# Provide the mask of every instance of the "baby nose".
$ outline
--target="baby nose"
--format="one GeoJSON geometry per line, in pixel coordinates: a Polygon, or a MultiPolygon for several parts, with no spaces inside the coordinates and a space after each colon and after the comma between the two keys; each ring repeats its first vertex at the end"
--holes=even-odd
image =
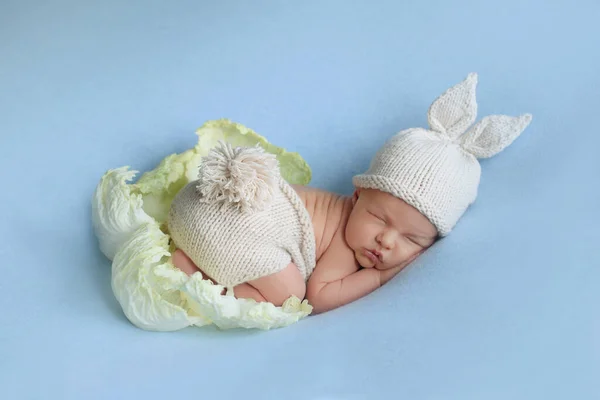
{"type": "Polygon", "coordinates": [[[394,240],[393,234],[390,232],[385,231],[381,233],[380,233],[377,238],[377,242],[383,247],[387,249],[389,249],[393,246],[394,240]]]}

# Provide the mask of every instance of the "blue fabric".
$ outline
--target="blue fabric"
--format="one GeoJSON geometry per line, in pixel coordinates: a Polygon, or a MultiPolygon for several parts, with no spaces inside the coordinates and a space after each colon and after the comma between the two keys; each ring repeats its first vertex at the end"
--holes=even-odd
{"type": "Polygon", "coordinates": [[[323,399],[591,399],[600,397],[600,352],[599,159],[600,135],[595,121],[600,105],[599,1],[395,1],[221,2],[137,0],[73,1],[5,0],[0,7],[0,254],[2,262],[0,285],[0,392],[4,399],[214,398],[323,399]],[[141,331],[126,321],[110,290],[110,263],[100,253],[90,225],[90,201],[94,187],[105,170],[124,165],[147,171],[168,154],[190,148],[195,142],[194,130],[206,120],[226,117],[251,127],[277,144],[302,153],[314,170],[313,186],[350,194],[352,174],[363,171],[377,148],[395,131],[426,124],[426,110],[435,97],[473,71],[480,73],[479,118],[493,113],[516,115],[530,111],[535,118],[522,137],[496,158],[484,162],[479,197],[453,233],[379,291],[352,304],[281,330],[262,332],[192,329],[164,334],[141,331]]]}

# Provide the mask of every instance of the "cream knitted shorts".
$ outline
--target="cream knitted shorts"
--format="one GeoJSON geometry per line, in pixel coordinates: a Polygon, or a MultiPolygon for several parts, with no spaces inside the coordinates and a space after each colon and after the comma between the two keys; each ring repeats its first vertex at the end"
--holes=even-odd
{"type": "Polygon", "coordinates": [[[234,207],[225,207],[216,202],[201,201],[202,196],[197,189],[198,181],[194,181],[185,186],[176,196],[172,203],[168,219],[168,227],[170,235],[176,246],[188,255],[203,272],[218,283],[229,288],[239,284],[282,271],[290,262],[294,262],[307,281],[315,266],[316,250],[314,231],[310,217],[300,197],[288,183],[279,177],[276,191],[269,207],[264,210],[246,213],[234,207]]]}

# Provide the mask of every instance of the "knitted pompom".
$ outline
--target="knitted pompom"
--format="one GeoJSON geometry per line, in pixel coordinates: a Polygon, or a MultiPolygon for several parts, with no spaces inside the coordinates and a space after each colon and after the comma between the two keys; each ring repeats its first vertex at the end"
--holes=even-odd
{"type": "Polygon", "coordinates": [[[215,201],[225,206],[231,203],[244,212],[265,210],[272,200],[280,177],[277,159],[273,154],[267,153],[260,147],[239,147],[234,149],[231,144],[220,141],[217,147],[213,148],[203,160],[200,166],[199,177],[199,183],[196,188],[203,196],[202,201],[215,201]]]}

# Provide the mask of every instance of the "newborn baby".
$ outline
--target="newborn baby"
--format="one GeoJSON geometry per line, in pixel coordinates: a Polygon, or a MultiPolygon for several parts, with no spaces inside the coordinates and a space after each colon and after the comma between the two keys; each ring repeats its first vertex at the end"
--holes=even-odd
{"type": "Polygon", "coordinates": [[[530,114],[519,117],[497,116],[486,117],[469,129],[476,117],[475,89],[478,77],[472,73],[466,80],[448,90],[433,103],[429,111],[430,130],[418,128],[405,130],[392,137],[378,152],[366,173],[353,177],[356,190],[351,198],[306,187],[288,185],[280,176],[275,157],[257,148],[233,148],[227,144],[214,148],[201,164],[199,180],[187,185],[173,200],[167,226],[177,249],[172,256],[174,265],[188,274],[203,273],[205,277],[225,286],[239,298],[248,298],[280,305],[291,296],[308,299],[315,314],[330,310],[365,296],[387,282],[440,238],[448,234],[476,197],[480,176],[479,158],[491,157],[504,149],[524,130],[531,120],[530,114]]]}
{"type": "MultiPolygon", "coordinates": [[[[307,284],[295,264],[290,262],[282,271],[234,286],[235,297],[249,298],[280,305],[293,294],[301,299],[306,297],[316,313],[323,312],[353,301],[373,291],[389,280],[426,249],[433,244],[438,235],[437,229],[424,215],[401,199],[376,189],[357,189],[351,199],[334,194],[305,187],[294,186],[311,218],[316,242],[316,266],[307,284]]],[[[190,275],[200,271],[194,262],[179,248],[173,255],[173,264],[190,275]]]]}

